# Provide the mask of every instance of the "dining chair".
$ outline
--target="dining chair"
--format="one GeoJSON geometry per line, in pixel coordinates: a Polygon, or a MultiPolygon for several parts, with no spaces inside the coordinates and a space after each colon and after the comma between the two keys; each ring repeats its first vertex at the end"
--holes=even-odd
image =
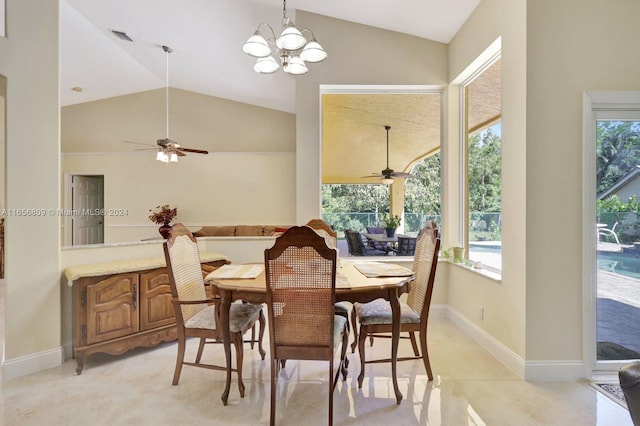
{"type": "MultiPolygon", "coordinates": [[[[323,221],[322,219],[317,218],[309,220],[306,224],[306,226],[310,227],[316,231],[319,234],[324,237],[327,245],[330,248],[336,249],[336,253],[338,257],[337,237],[337,233],[332,229],[330,225],[323,221]]],[[[344,301],[336,302],[335,307],[335,313],[344,316],[348,319],[352,308],[351,303],[344,301]]],[[[346,326],[349,327],[348,321],[346,326]]]]}
{"type": "MultiPolygon", "coordinates": [[[[412,269],[415,275],[406,302],[400,302],[401,314],[401,332],[408,332],[410,337],[415,357],[398,358],[397,361],[422,358],[429,380],[434,380],[430,364],[427,347],[427,324],[437,265],[440,242],[437,229],[432,229],[432,223],[428,223],[427,228],[421,234],[417,242],[412,269]],[[420,337],[421,355],[418,348],[414,332],[419,332],[420,337]]],[[[366,361],[365,350],[366,336],[370,337],[373,345],[373,337],[382,337],[389,338],[389,334],[378,334],[382,333],[392,333],[392,313],[390,303],[382,299],[378,299],[368,303],[355,303],[352,315],[352,323],[355,323],[354,316],[358,319],[360,326],[358,341],[358,346],[361,365],[361,372],[358,379],[360,388],[364,377],[365,363],[380,362],[387,362],[391,359],[366,361]]],[[[353,345],[352,351],[356,349],[353,345]]]]}
{"type": "MultiPolygon", "coordinates": [[[[222,343],[222,332],[217,326],[220,299],[215,297],[207,297],[201,268],[198,248],[196,240],[188,229],[181,223],[177,223],[172,226],[168,240],[164,242],[164,253],[169,273],[172,301],[175,311],[178,336],[178,352],[172,385],[178,384],[183,365],[226,371],[226,367],[201,363],[202,356],[205,344],[214,343],[222,343]],[[190,337],[196,337],[200,340],[195,362],[184,362],[186,339],[190,337]]],[[[236,370],[239,378],[242,378],[243,350],[243,335],[254,326],[257,320],[260,325],[258,341],[260,355],[263,361],[266,353],[262,346],[265,324],[262,306],[246,303],[232,303],[229,316],[229,321],[232,340],[236,350],[236,370]]]]}
{"type": "Polygon", "coordinates": [[[308,226],[299,227],[295,226],[290,228],[276,240],[273,246],[265,250],[265,273],[267,292],[267,306],[269,322],[271,361],[271,383],[270,424],[275,425],[277,380],[282,362],[290,359],[303,360],[322,360],[329,361],[329,425],[333,420],[333,391],[341,372],[344,381],[347,373],[345,362],[348,336],[347,321],[344,316],[335,314],[336,250],[328,247],[324,239],[308,226]],[[342,340],[340,360],[334,375],[335,350],[342,340]]]}

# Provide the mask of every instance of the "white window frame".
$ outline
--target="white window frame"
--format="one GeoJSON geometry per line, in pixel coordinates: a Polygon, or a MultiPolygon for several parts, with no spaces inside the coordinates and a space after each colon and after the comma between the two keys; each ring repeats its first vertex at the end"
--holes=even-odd
{"type": "MultiPolygon", "coordinates": [[[[468,246],[469,234],[468,229],[469,225],[468,198],[468,175],[467,164],[468,160],[467,156],[468,152],[467,147],[468,142],[466,108],[467,103],[466,94],[466,87],[471,83],[497,61],[501,58],[501,50],[498,50],[474,70],[468,77],[461,81],[459,94],[460,110],[460,168],[461,176],[459,189],[461,212],[459,226],[459,245],[465,247],[465,251],[468,256],[468,246]]],[[[491,266],[483,264],[482,268],[490,272],[500,275],[502,270],[491,266]]],[[[500,39],[497,40],[499,46],[500,39]]]]}

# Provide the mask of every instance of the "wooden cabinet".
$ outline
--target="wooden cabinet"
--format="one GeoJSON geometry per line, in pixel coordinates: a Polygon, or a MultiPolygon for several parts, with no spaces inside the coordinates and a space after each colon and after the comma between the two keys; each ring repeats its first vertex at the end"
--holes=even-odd
{"type": "MultiPolygon", "coordinates": [[[[82,374],[85,358],[94,353],[102,352],[117,355],[137,347],[149,347],[177,339],[174,309],[172,305],[168,271],[166,267],[162,267],[128,272],[107,274],[95,276],[82,276],[76,279],[73,285],[73,296],[74,346],[73,351],[77,364],[76,373],[82,374]]],[[[207,272],[229,262],[224,258],[217,260],[204,262],[207,272]]]]}

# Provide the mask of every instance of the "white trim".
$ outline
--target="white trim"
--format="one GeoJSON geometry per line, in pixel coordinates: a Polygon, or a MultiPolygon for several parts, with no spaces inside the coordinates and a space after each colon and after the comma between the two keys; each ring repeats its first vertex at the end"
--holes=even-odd
{"type": "Polygon", "coordinates": [[[525,374],[524,379],[528,381],[573,381],[584,378],[584,372],[585,364],[580,360],[553,360],[551,361],[547,360],[545,361],[527,361],[525,364],[525,374]]]}
{"type": "Polygon", "coordinates": [[[452,307],[448,306],[447,318],[455,325],[468,335],[482,347],[516,374],[519,378],[525,378],[526,366],[524,359],[503,344],[452,307]]]}
{"type": "Polygon", "coordinates": [[[64,353],[62,346],[56,348],[8,360],[4,360],[2,367],[2,380],[3,382],[11,379],[27,375],[50,368],[57,367],[62,365],[64,353]]]}
{"type": "Polygon", "coordinates": [[[630,119],[637,116],[640,109],[640,91],[585,91],[583,95],[583,202],[582,206],[583,240],[582,253],[583,273],[583,341],[584,377],[592,377],[594,373],[611,372],[618,368],[619,364],[608,362],[598,362],[596,351],[597,332],[596,325],[597,279],[596,244],[596,192],[596,119],[630,119]],[[636,113],[629,114],[629,110],[636,113]]]}
{"type": "Polygon", "coordinates": [[[325,94],[392,94],[441,93],[447,87],[444,85],[348,85],[350,84],[341,85],[321,84],[319,88],[320,90],[320,97],[325,94]]]}

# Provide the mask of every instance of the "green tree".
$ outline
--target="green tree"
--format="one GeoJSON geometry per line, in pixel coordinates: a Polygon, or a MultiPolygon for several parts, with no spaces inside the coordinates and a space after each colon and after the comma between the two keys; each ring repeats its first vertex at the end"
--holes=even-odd
{"type": "Polygon", "coordinates": [[[441,211],[441,176],[440,153],[439,151],[415,165],[411,171],[415,178],[406,179],[405,186],[405,212],[418,213],[423,213],[433,215],[440,215],[441,211]]]}
{"type": "Polygon", "coordinates": [[[469,210],[472,212],[501,212],[501,138],[493,132],[490,127],[484,131],[470,135],[468,143],[468,184],[469,210]]]}
{"type": "Polygon", "coordinates": [[[640,164],[640,122],[636,121],[598,121],[596,128],[596,153],[597,193],[599,194],[613,186],[618,180],[630,172],[640,164]]]}

